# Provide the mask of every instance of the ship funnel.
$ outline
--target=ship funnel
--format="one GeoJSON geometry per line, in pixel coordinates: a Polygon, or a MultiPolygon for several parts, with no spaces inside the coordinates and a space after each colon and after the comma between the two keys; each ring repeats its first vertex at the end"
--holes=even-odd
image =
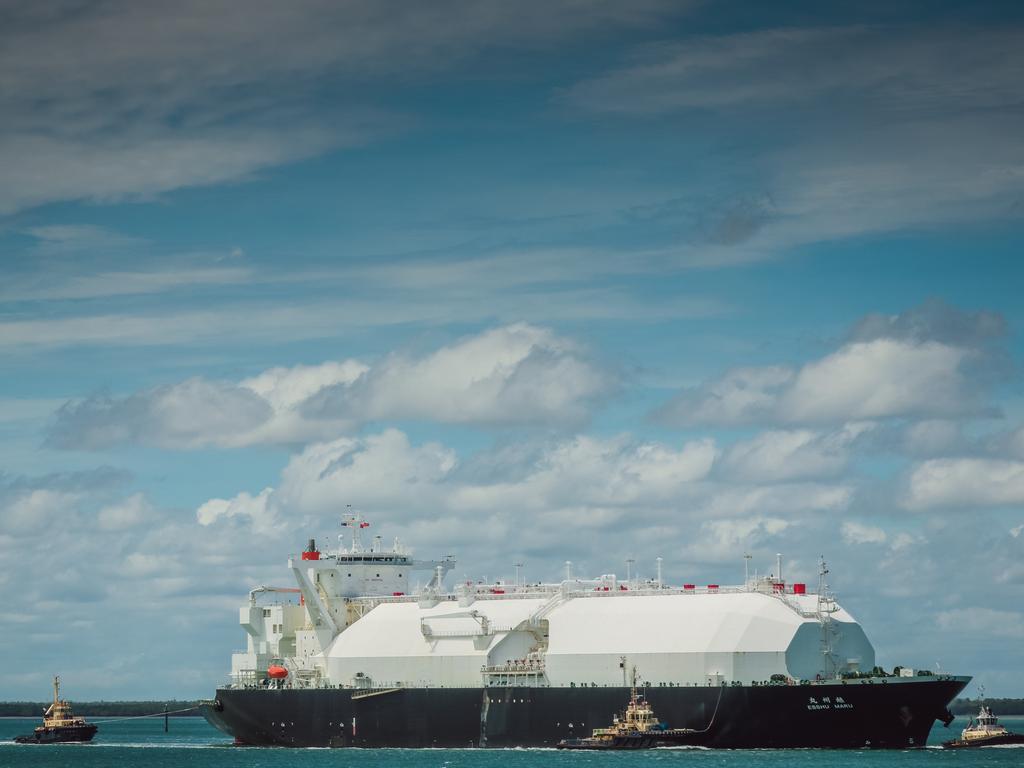
{"type": "Polygon", "coordinates": [[[307,549],[301,553],[301,559],[307,561],[316,560],[320,560],[320,553],[316,548],[315,539],[311,538],[308,545],[307,549]]]}

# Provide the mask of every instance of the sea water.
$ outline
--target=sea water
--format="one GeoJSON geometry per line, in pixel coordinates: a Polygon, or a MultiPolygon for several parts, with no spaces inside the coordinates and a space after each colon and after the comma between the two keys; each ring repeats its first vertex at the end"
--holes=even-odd
{"type": "MultiPolygon", "coordinates": [[[[932,729],[928,748],[911,750],[713,750],[678,748],[606,753],[557,751],[549,749],[336,749],[298,749],[234,747],[231,740],[198,717],[171,718],[167,734],[162,717],[132,720],[89,718],[101,727],[92,744],[19,745],[9,741],[16,735],[30,732],[39,723],[37,718],[0,718],[0,768],[107,768],[133,766],[160,768],[318,768],[349,766],[360,768],[603,768],[813,768],[1024,768],[1024,747],[995,747],[960,750],[941,750],[937,745],[958,735],[968,718],[961,716],[947,729],[939,725],[932,729]]],[[[1009,730],[1024,731],[1024,718],[1000,718],[1009,730]]]]}

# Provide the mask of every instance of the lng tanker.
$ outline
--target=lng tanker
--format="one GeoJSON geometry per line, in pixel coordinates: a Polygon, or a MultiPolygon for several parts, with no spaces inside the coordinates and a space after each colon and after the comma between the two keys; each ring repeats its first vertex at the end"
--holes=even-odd
{"type": "Polygon", "coordinates": [[[817,591],[783,581],[781,558],[773,575],[745,579],[741,586],[669,584],[657,579],[573,578],[570,567],[560,583],[462,583],[444,586],[455,560],[417,561],[397,540],[389,547],[377,536],[364,546],[360,534],[370,525],[358,515],[345,515],[342,524],[349,532],[333,554],[319,550],[314,542],[288,562],[296,587],[255,587],[239,612],[248,647],[232,656],[231,677],[202,708],[207,720],[242,744],[307,747],[474,747],[555,746],[561,741],[585,736],[615,713],[631,695],[626,671],[636,668],[645,699],[672,728],[694,731],[694,745],[733,748],[795,747],[896,748],[923,746],[935,721],[952,722],[947,706],[971,678],[901,668],[889,675],[876,666],[874,650],[861,627],[829,591],[823,561],[817,591]],[[411,576],[419,570],[431,574],[425,586],[410,594],[411,576]]]}

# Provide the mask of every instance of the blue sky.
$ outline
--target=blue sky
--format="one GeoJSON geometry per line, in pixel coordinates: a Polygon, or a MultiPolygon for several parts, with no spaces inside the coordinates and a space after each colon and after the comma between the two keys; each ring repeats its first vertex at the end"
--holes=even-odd
{"type": "Polygon", "coordinates": [[[1021,377],[1024,202],[1024,25],[1015,3],[874,3],[598,2],[585,3],[249,3],[243,20],[233,3],[11,3],[0,12],[0,480],[0,583],[12,598],[0,646],[19,671],[6,679],[5,698],[38,698],[58,670],[78,698],[206,696],[223,677],[241,636],[233,610],[253,584],[287,581],[285,559],[312,535],[333,538],[346,503],[360,507],[385,537],[399,535],[424,556],[456,552],[461,576],[507,578],[520,560],[531,578],[557,578],[568,558],[586,573],[623,572],[630,556],[648,576],[658,555],[672,581],[738,582],[747,550],[763,570],[783,551],[793,578],[813,582],[819,554],[831,562],[834,589],[866,628],[884,665],[935,666],[976,676],[992,695],[1024,695],[1024,402],[1021,377]]]}

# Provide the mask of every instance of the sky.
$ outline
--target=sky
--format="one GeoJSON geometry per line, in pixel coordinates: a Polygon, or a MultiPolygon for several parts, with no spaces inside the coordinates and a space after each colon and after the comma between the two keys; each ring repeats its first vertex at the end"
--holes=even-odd
{"type": "Polygon", "coordinates": [[[333,547],[346,504],[360,510],[386,542],[397,536],[424,559],[456,555],[455,579],[512,579],[514,562],[530,580],[559,580],[569,559],[576,575],[653,574],[659,556],[668,582],[740,584],[746,552],[762,574],[783,554],[786,579],[816,585],[819,557],[829,562],[829,584],[874,642],[879,662],[972,675],[993,696],[1024,696],[1024,301],[1024,6],[990,2],[523,1],[347,2],[32,2],[0,1],[0,582],[9,604],[0,617],[4,699],[43,699],[56,672],[73,699],[208,697],[228,676],[231,652],[245,644],[235,611],[255,584],[290,585],[287,559],[313,537],[333,547]]]}

